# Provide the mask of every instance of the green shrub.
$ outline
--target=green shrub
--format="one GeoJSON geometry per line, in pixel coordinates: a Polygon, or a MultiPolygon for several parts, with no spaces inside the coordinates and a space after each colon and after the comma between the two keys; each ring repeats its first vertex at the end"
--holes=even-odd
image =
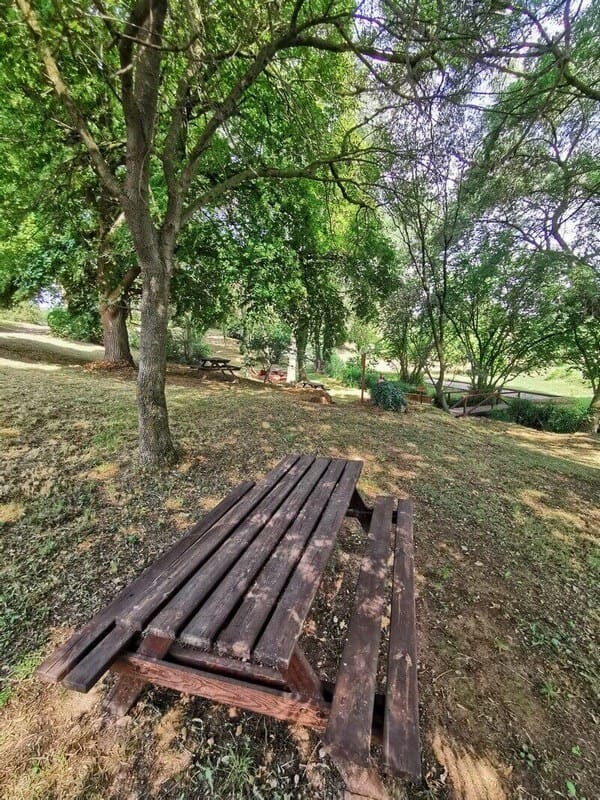
{"type": "Polygon", "coordinates": [[[581,429],[588,420],[588,410],[573,404],[553,404],[547,422],[547,429],[557,433],[571,433],[576,432],[581,429]]]}
{"type": "Polygon", "coordinates": [[[62,307],[57,307],[47,313],[47,322],[52,333],[59,337],[83,341],[98,343],[102,341],[102,330],[99,314],[95,311],[75,311],[62,307]]]}
{"type": "Polygon", "coordinates": [[[334,379],[342,381],[342,377],[345,369],[345,363],[337,353],[332,352],[326,365],[325,370],[328,375],[334,379]]]}
{"type": "MultiPolygon", "coordinates": [[[[575,404],[569,403],[538,403],[524,399],[517,399],[508,401],[508,408],[503,412],[505,416],[500,418],[535,429],[559,433],[573,433],[580,429],[587,419],[587,410],[575,404]]],[[[491,418],[499,419],[500,417],[490,414],[491,418]]]]}
{"type": "Polygon", "coordinates": [[[499,408],[494,408],[489,411],[486,416],[491,419],[502,421],[506,422],[511,421],[509,417],[507,409],[499,408]]]}
{"type": "MultiPolygon", "coordinates": [[[[345,363],[337,354],[332,354],[326,368],[327,374],[349,387],[356,388],[360,388],[362,371],[360,366],[354,358],[345,363]]],[[[371,369],[367,369],[365,373],[365,384],[366,388],[370,389],[377,384],[379,374],[371,369]]]]}
{"type": "Polygon", "coordinates": [[[40,324],[44,324],[46,320],[45,312],[33,301],[23,301],[2,312],[2,316],[7,319],[22,322],[40,324]]]}
{"type": "Polygon", "coordinates": [[[383,381],[374,384],[371,388],[371,398],[376,405],[388,411],[400,411],[407,405],[399,382],[389,381],[383,381]]]}

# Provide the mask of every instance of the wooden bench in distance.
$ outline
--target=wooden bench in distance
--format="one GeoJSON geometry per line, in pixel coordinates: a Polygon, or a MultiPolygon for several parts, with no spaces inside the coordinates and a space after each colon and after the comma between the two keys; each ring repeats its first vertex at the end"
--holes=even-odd
{"type": "Polygon", "coordinates": [[[412,502],[401,500],[395,516],[392,498],[382,497],[376,500],[356,591],[356,605],[350,624],[333,697],[325,741],[328,752],[344,778],[349,793],[381,800],[388,797],[370,755],[376,692],[376,680],[382,621],[385,610],[385,589],[391,540],[394,538],[393,582],[390,621],[390,636],[385,697],[383,744],[384,763],[390,774],[417,782],[421,780],[418,713],[415,607],[414,600],[414,562],[412,538],[412,502]],[[392,533],[394,515],[397,520],[393,538],[392,533]]]}

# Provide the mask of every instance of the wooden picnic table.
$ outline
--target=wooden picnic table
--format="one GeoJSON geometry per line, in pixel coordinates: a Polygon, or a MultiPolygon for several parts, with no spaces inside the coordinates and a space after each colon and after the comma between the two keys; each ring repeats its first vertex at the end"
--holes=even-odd
{"type": "Polygon", "coordinates": [[[224,375],[227,371],[234,377],[235,372],[240,370],[240,367],[231,364],[230,359],[218,357],[207,357],[205,358],[199,358],[197,364],[198,371],[221,371],[224,375]]]}
{"type": "Polygon", "coordinates": [[[382,742],[384,763],[392,774],[418,780],[420,776],[413,571],[411,502],[381,496],[370,509],[356,487],[363,462],[295,454],[285,458],[259,482],[243,481],[86,625],[46,659],[36,673],[41,679],[87,693],[108,669],[119,675],[107,699],[107,709],[115,715],[127,714],[147,682],[303,725],[320,732],[326,747],[345,780],[348,791],[374,798],[388,797],[370,756],[371,742],[382,742]],[[345,517],[356,517],[368,535],[356,592],[356,607],[350,622],[336,685],[325,686],[297,644],[345,517]],[[386,579],[392,579],[387,679],[384,693],[377,693],[376,681],[382,623],[386,608],[386,579]]]}

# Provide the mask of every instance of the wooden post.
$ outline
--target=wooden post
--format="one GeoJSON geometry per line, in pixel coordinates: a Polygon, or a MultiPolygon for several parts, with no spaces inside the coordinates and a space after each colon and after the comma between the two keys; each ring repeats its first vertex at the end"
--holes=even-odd
{"type": "Polygon", "coordinates": [[[362,405],[364,402],[365,381],[366,363],[366,354],[362,352],[361,357],[361,396],[360,401],[362,405]]]}

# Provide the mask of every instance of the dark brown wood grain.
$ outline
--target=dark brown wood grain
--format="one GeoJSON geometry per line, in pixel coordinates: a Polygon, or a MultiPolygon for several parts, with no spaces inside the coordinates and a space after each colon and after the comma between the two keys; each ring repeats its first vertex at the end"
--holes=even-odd
{"type": "MultiPolygon", "coordinates": [[[[206,535],[172,564],[168,570],[162,571],[150,585],[144,595],[126,609],[116,620],[126,627],[137,627],[140,631],[144,625],[163,604],[170,599],[197,569],[229,536],[248,515],[263,513],[254,509],[263,509],[262,500],[268,506],[273,492],[279,493],[290,484],[289,474],[300,460],[297,456],[290,456],[283,460],[237,504],[212,525],[206,535]]],[[[159,629],[154,632],[168,637],[173,635],[169,629],[159,629]]],[[[291,483],[295,483],[294,472],[291,483]]]]}
{"type": "Polygon", "coordinates": [[[362,467],[362,461],[349,461],[303,553],[278,601],[277,605],[263,632],[253,653],[254,660],[278,669],[288,669],[292,653],[307,615],[311,607],[345,515],[362,467]]]}
{"type": "Polygon", "coordinates": [[[281,689],[285,688],[286,684],[280,673],[272,669],[226,657],[175,644],[169,649],[168,660],[209,672],[246,680],[254,683],[266,685],[281,689]]]}
{"type": "MultiPolygon", "coordinates": [[[[116,680],[103,705],[109,715],[117,718],[124,716],[133,707],[145,686],[145,682],[130,676],[120,675],[116,680]]],[[[172,641],[152,635],[148,635],[140,642],[136,651],[138,655],[155,658],[162,658],[170,649],[172,641]]]]}
{"type": "Polygon", "coordinates": [[[257,577],[232,619],[218,637],[216,644],[218,652],[249,660],[255,642],[272,610],[319,518],[334,489],[347,462],[334,458],[312,495],[309,502],[304,505],[285,537],[279,544],[257,577]]]}
{"type": "Polygon", "coordinates": [[[318,704],[305,698],[301,698],[291,693],[264,686],[257,686],[245,681],[213,674],[184,666],[131,654],[127,654],[113,664],[113,671],[133,676],[143,680],[188,694],[207,698],[213,701],[259,713],[288,722],[300,724],[318,730],[322,730],[326,727],[328,706],[324,701],[318,704]]]}
{"type": "Polygon", "coordinates": [[[162,574],[169,571],[174,563],[203,536],[213,523],[234,506],[253,488],[255,482],[245,481],[232,490],[230,494],[195,524],[181,540],[145,569],[139,577],[121,591],[109,605],[97,614],[82,628],[66,642],[58,648],[41,664],[36,673],[37,677],[48,682],[58,682],[103,637],[112,626],[117,615],[123,612],[138,597],[143,596],[156,579],[162,574]]]}
{"type": "Polygon", "coordinates": [[[288,687],[303,696],[312,697],[319,700],[324,697],[322,684],[320,679],[313,669],[302,649],[297,644],[293,652],[288,668],[281,673],[288,687]]]}
{"type": "Polygon", "coordinates": [[[138,636],[137,631],[116,626],[63,678],[63,684],[68,688],[81,692],[87,692],[107,670],[114,659],[130,645],[138,636]]]}
{"type": "MultiPolygon", "coordinates": [[[[211,537],[203,540],[185,564],[180,564],[179,574],[168,576],[166,586],[171,588],[169,592],[162,591],[162,598],[169,601],[147,626],[150,632],[169,638],[175,638],[184,624],[194,613],[196,609],[237,560],[242,557],[247,547],[275,513],[309,468],[314,460],[312,456],[301,456],[271,488],[258,505],[250,509],[243,519],[226,517],[211,530],[211,537]]],[[[196,644],[194,637],[188,637],[184,634],[180,637],[185,643],[196,644]]]]}
{"type": "MultiPolygon", "coordinates": [[[[328,458],[317,458],[280,507],[268,520],[262,529],[243,554],[212,592],[180,635],[182,641],[208,650],[216,634],[227,620],[230,614],[242,599],[257,573],[269,558],[273,550],[285,534],[293,521],[300,513],[305,503],[314,506],[315,500],[312,494],[330,463],[328,458]]],[[[317,511],[322,512],[324,502],[317,511]]]]}
{"type": "Polygon", "coordinates": [[[383,746],[385,766],[392,774],[410,779],[416,782],[421,780],[421,769],[419,733],[417,665],[416,623],[414,584],[413,508],[411,500],[400,500],[398,507],[392,597],[383,746]]]}
{"type": "Polygon", "coordinates": [[[330,753],[358,763],[369,763],[371,734],[382,618],[385,608],[385,586],[391,542],[393,500],[389,497],[381,497],[376,500],[356,590],[356,604],[349,626],[332,703],[330,717],[325,740],[330,753]]]}

